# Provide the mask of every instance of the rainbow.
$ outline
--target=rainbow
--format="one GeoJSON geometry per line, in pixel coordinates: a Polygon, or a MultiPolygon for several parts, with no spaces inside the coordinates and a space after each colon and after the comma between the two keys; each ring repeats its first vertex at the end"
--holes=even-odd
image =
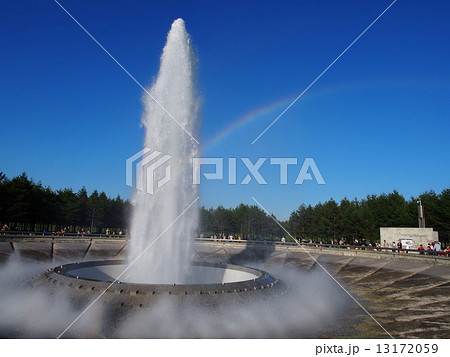
{"type": "Polygon", "coordinates": [[[293,101],[295,97],[289,96],[275,101],[260,107],[252,110],[241,116],[232,122],[226,127],[217,133],[214,137],[210,139],[204,144],[204,148],[209,148],[223,140],[226,137],[232,132],[240,127],[244,126],[248,123],[256,120],[278,110],[281,112],[287,106],[293,101]]]}
{"type": "MultiPolygon", "coordinates": [[[[337,94],[351,90],[380,89],[394,88],[399,86],[411,88],[412,86],[422,88],[426,85],[433,87],[447,85],[441,81],[435,81],[406,78],[383,79],[381,80],[373,78],[369,80],[339,83],[317,89],[315,87],[308,95],[308,99],[321,97],[327,95],[337,94]]],[[[251,122],[261,118],[269,114],[273,114],[273,120],[286,109],[297,97],[298,93],[274,101],[258,108],[254,109],[239,117],[206,142],[203,147],[207,149],[217,144],[235,130],[251,122]]],[[[303,96],[296,105],[307,97],[303,96]]]]}

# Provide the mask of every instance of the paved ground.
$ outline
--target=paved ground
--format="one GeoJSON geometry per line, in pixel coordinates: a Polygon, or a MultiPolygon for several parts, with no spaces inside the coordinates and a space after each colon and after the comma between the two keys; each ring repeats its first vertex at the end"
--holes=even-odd
{"type": "MultiPolygon", "coordinates": [[[[289,267],[307,273],[322,271],[325,278],[329,278],[331,284],[341,284],[374,318],[370,317],[356,302],[350,310],[353,316],[343,323],[350,324],[344,333],[329,330],[323,337],[389,338],[388,332],[394,337],[405,338],[448,338],[450,334],[450,264],[443,260],[423,259],[415,260],[410,257],[395,256],[391,254],[372,256],[360,252],[356,254],[326,254],[330,251],[311,248],[306,251],[299,247],[292,248],[268,246],[215,243],[197,243],[196,248],[197,259],[201,261],[263,266],[267,270],[289,267]]],[[[20,254],[24,259],[49,265],[52,261],[58,264],[80,260],[113,259],[123,258],[126,253],[126,242],[122,240],[95,243],[87,240],[73,243],[58,242],[53,244],[49,242],[34,243],[30,242],[12,243],[0,241],[0,262],[6,261],[13,252],[20,254]]]]}
{"type": "MultiPolygon", "coordinates": [[[[232,246],[224,244],[199,244],[197,248],[198,259],[239,264],[262,261],[270,270],[270,266],[290,266],[305,272],[317,270],[326,271],[354,297],[369,311],[374,320],[356,304],[353,311],[356,315],[362,317],[362,321],[352,326],[357,330],[352,337],[371,338],[388,338],[386,331],[394,337],[405,338],[448,338],[450,334],[450,265],[440,265],[422,260],[418,262],[400,258],[392,259],[387,255],[375,258],[355,256],[332,255],[310,249],[306,251],[299,248],[293,249],[249,248],[244,250],[237,245],[232,246]]],[[[333,336],[332,331],[329,336],[333,336]]]]}

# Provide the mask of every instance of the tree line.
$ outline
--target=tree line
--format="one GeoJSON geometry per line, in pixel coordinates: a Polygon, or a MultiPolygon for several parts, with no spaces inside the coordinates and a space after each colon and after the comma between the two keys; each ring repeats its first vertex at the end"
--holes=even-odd
{"type": "MultiPolygon", "coordinates": [[[[292,213],[287,221],[279,222],[284,228],[280,227],[275,216],[268,216],[259,206],[241,204],[233,208],[226,208],[220,205],[215,208],[200,207],[199,233],[206,237],[217,236],[231,236],[243,239],[279,239],[283,236],[289,241],[289,236],[283,228],[297,239],[328,242],[343,240],[351,244],[356,239],[374,243],[379,240],[379,227],[418,227],[418,209],[417,200],[421,199],[424,208],[426,225],[439,232],[440,241],[450,242],[450,187],[439,193],[428,191],[417,197],[406,199],[396,191],[388,194],[370,195],[361,200],[344,198],[339,203],[332,199],[315,205],[301,205],[292,213]]],[[[70,189],[54,190],[30,179],[26,173],[10,179],[0,171],[0,224],[12,230],[39,231],[57,232],[62,229],[73,232],[110,233],[126,233],[131,209],[130,202],[119,197],[110,198],[103,192],[94,191],[89,195],[84,187],[77,192],[70,189]]]]}
{"type": "Polygon", "coordinates": [[[418,197],[411,197],[408,201],[394,189],[393,193],[377,195],[369,195],[364,199],[359,200],[355,199],[351,201],[345,198],[338,203],[332,199],[314,206],[301,204],[298,209],[291,213],[289,220],[285,222],[287,230],[295,237],[309,240],[326,242],[343,239],[350,244],[356,239],[364,239],[368,242],[374,243],[379,241],[379,227],[418,227],[418,200],[421,199],[425,214],[426,227],[430,227],[439,232],[440,242],[450,242],[450,187],[439,194],[429,190],[418,197]]]}
{"type": "Polygon", "coordinates": [[[261,239],[278,239],[284,235],[283,229],[279,226],[276,220],[268,215],[261,209],[255,205],[248,206],[248,205],[241,204],[234,208],[225,208],[220,205],[216,208],[209,208],[201,207],[200,214],[200,221],[199,230],[204,236],[209,238],[213,236],[227,238],[231,235],[236,239],[256,240],[261,239]]]}
{"type": "Polygon", "coordinates": [[[4,230],[39,231],[57,232],[61,230],[71,232],[110,233],[126,232],[130,203],[118,196],[114,199],[107,197],[105,193],[94,190],[89,196],[85,187],[76,192],[71,189],[63,189],[55,191],[48,187],[44,187],[41,182],[35,182],[24,173],[9,180],[4,173],[0,172],[0,223],[4,230]]]}
{"type": "Polygon", "coordinates": [[[226,237],[230,235],[244,239],[280,239],[283,235],[287,241],[291,240],[289,234],[298,240],[302,240],[326,243],[344,241],[352,245],[356,240],[374,244],[379,241],[379,227],[418,227],[418,200],[421,199],[424,208],[426,226],[434,228],[439,234],[440,242],[450,242],[450,187],[438,194],[433,191],[428,191],[417,197],[412,197],[408,200],[396,191],[388,194],[370,195],[361,200],[344,198],[339,203],[333,199],[314,205],[301,205],[292,213],[287,221],[280,222],[284,230],[278,225],[276,221],[258,207],[241,204],[235,208],[226,208],[222,206],[207,209],[202,207],[200,217],[200,230],[205,237],[218,236],[226,237]]]}

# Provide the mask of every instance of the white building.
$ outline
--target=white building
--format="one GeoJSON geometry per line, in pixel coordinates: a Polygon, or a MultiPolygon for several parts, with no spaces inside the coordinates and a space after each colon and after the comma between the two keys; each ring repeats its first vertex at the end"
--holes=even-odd
{"type": "Polygon", "coordinates": [[[393,242],[397,243],[400,239],[402,242],[405,249],[408,244],[410,247],[410,249],[417,249],[421,243],[426,249],[427,244],[435,241],[439,241],[438,232],[433,230],[433,228],[412,228],[390,227],[380,227],[380,245],[385,247],[385,243],[388,247],[392,247],[393,242]]]}

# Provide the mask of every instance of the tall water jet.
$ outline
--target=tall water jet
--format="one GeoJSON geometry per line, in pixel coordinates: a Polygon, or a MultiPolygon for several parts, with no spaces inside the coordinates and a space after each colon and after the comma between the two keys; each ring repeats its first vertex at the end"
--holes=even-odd
{"type": "MultiPolygon", "coordinates": [[[[127,279],[144,283],[183,283],[189,274],[189,269],[192,258],[192,249],[193,239],[198,222],[198,208],[196,204],[186,210],[198,197],[198,190],[192,181],[192,158],[199,155],[199,145],[194,139],[199,135],[199,98],[197,92],[197,60],[183,20],[178,18],[173,23],[167,37],[167,41],[162,53],[158,75],[148,92],[144,94],[143,100],[145,108],[141,121],[146,130],[144,148],[149,148],[148,156],[160,153],[171,157],[165,164],[152,170],[147,170],[146,175],[152,175],[151,179],[156,183],[170,176],[170,180],[160,187],[155,184],[155,190],[150,194],[145,190],[135,190],[133,198],[133,211],[130,230],[131,238],[128,250],[128,261],[134,263],[127,273],[127,279]]],[[[143,178],[137,175],[138,182],[143,178]]]]}

